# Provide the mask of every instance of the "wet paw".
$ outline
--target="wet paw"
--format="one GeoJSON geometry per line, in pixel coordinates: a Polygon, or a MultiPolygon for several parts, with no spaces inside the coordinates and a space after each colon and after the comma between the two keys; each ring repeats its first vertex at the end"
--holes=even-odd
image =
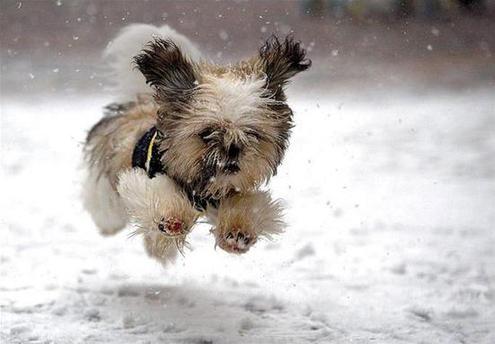
{"type": "Polygon", "coordinates": [[[183,221],[175,217],[172,216],[167,218],[162,218],[160,222],[158,224],[158,230],[164,234],[168,236],[177,236],[181,235],[186,234],[187,230],[185,225],[183,221]]]}
{"type": "Polygon", "coordinates": [[[242,254],[247,252],[251,246],[255,243],[257,239],[256,235],[251,232],[247,231],[243,231],[242,229],[233,228],[229,231],[225,231],[217,237],[217,243],[219,247],[226,251],[230,253],[242,254]]]}

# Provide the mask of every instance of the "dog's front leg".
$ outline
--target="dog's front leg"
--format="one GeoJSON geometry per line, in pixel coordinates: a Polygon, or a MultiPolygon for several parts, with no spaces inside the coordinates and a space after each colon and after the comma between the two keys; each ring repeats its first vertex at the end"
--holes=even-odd
{"type": "Polygon", "coordinates": [[[254,191],[244,194],[240,194],[226,199],[221,202],[213,219],[214,228],[213,231],[218,246],[229,253],[241,254],[247,252],[252,245],[262,236],[270,237],[275,234],[282,232],[283,227],[282,212],[283,210],[279,200],[272,200],[268,192],[260,191],[254,191]]]}
{"type": "Polygon", "coordinates": [[[200,213],[195,210],[185,195],[180,191],[175,182],[165,175],[160,174],[150,179],[144,170],[136,168],[123,172],[119,177],[118,192],[124,203],[132,222],[138,227],[136,232],[144,234],[145,246],[149,255],[163,262],[170,260],[184,244],[186,236],[190,231],[200,213]]]}

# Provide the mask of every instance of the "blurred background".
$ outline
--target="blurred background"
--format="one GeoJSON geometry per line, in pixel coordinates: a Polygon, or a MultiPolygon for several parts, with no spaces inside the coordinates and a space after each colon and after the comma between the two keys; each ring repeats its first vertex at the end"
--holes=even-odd
{"type": "Polygon", "coordinates": [[[0,318],[1,343],[282,343],[495,343],[495,0],[370,0],[238,1],[78,0],[0,0],[1,115],[0,318]],[[216,250],[207,225],[199,224],[189,237],[191,249],[174,264],[164,268],[146,256],[139,237],[128,238],[129,230],[110,238],[102,238],[81,205],[82,150],[87,130],[102,117],[102,108],[114,100],[101,52],[122,27],[132,23],[167,24],[193,40],[209,60],[224,64],[254,55],[267,37],[292,33],[305,47],[313,68],[295,77],[288,88],[288,101],[294,112],[295,125],[286,157],[269,186],[274,197],[285,200],[287,231],[272,241],[259,241],[247,254],[239,257],[216,250]]]}
{"type": "Polygon", "coordinates": [[[158,25],[168,24],[195,41],[214,62],[227,62],[255,54],[263,41],[271,34],[285,35],[292,32],[304,43],[316,64],[311,76],[328,87],[340,87],[342,83],[355,82],[378,88],[415,83],[416,88],[425,84],[452,87],[469,87],[473,82],[490,83],[495,75],[493,51],[495,43],[495,0],[370,0],[240,1],[128,1],[124,0],[36,1],[19,1],[3,0],[2,4],[1,25],[2,91],[8,93],[39,91],[48,92],[79,92],[83,90],[99,91],[103,88],[101,52],[119,29],[130,23],[140,22],[158,25]]]}

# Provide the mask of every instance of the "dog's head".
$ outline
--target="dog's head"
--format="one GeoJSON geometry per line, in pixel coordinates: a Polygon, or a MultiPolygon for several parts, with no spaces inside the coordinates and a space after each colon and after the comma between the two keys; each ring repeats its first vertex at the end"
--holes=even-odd
{"type": "Polygon", "coordinates": [[[135,62],[147,81],[155,90],[155,99],[159,106],[157,127],[165,135],[161,145],[162,159],[169,175],[203,196],[221,197],[236,191],[244,192],[267,180],[274,174],[283,156],[292,125],[292,112],[286,102],[284,88],[290,78],[310,67],[311,61],[305,58],[305,50],[290,36],[281,42],[273,36],[261,48],[257,56],[234,65],[224,66],[191,62],[172,41],[158,39],[149,43],[145,50],[135,58],[135,62]]]}

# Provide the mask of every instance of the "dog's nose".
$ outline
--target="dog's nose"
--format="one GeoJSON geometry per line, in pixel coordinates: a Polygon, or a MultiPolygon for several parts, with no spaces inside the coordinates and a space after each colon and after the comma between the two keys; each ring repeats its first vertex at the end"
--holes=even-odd
{"type": "Polygon", "coordinates": [[[227,155],[229,160],[235,160],[237,159],[239,155],[241,150],[239,146],[236,144],[231,144],[228,149],[227,151],[227,155]]]}

